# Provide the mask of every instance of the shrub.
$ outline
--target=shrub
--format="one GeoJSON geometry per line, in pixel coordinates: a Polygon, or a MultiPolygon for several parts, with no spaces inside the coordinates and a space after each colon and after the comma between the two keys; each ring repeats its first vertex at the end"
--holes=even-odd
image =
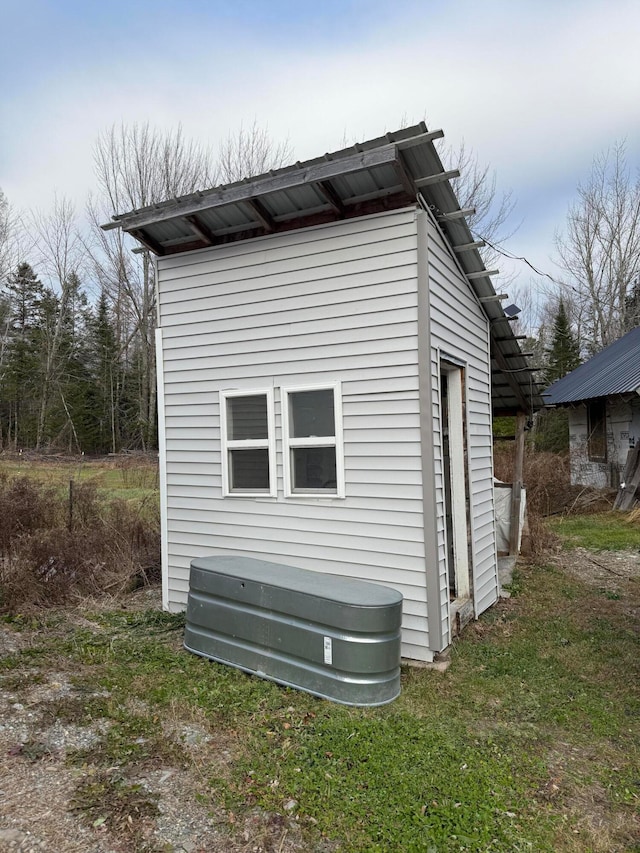
{"type": "Polygon", "coordinates": [[[58,604],[77,597],[105,592],[117,594],[160,579],[160,543],[159,518],[142,502],[102,499],[93,483],[73,484],[72,491],[51,488],[25,478],[0,480],[0,609],[14,612],[29,605],[44,606],[58,604]]]}
{"type": "Polygon", "coordinates": [[[62,520],[61,507],[54,490],[24,477],[8,478],[3,476],[0,480],[0,556],[4,558],[10,554],[13,544],[17,538],[38,530],[54,527],[62,520]]]}
{"type": "MultiPolygon", "coordinates": [[[[558,538],[546,524],[545,519],[553,515],[583,514],[601,512],[612,508],[614,493],[610,490],[571,485],[569,458],[567,453],[541,452],[530,441],[525,448],[523,478],[526,489],[528,530],[523,537],[523,552],[535,557],[540,557],[558,542],[558,538]]],[[[494,471],[498,479],[508,483],[512,481],[515,450],[514,442],[496,442],[494,449],[494,471]]]]}
{"type": "Polygon", "coordinates": [[[569,432],[568,411],[564,409],[551,409],[539,412],[536,419],[536,426],[533,438],[536,450],[558,454],[567,454],[569,450],[569,432]]]}

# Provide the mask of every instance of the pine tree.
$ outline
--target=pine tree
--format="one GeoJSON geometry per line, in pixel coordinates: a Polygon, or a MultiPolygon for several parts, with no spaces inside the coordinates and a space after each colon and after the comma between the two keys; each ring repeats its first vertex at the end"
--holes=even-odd
{"type": "MultiPolygon", "coordinates": [[[[55,366],[51,376],[51,386],[46,421],[45,437],[56,445],[66,447],[70,452],[95,450],[95,416],[92,395],[93,378],[90,366],[90,327],[93,316],[86,297],[81,288],[81,281],[75,273],[71,273],[66,283],[68,311],[61,321],[55,366]]],[[[53,315],[56,319],[61,306],[57,305],[53,315]]]]}
{"type": "MultiPolygon", "coordinates": [[[[579,345],[572,331],[564,303],[561,298],[552,328],[550,348],[546,349],[547,363],[543,373],[545,385],[549,385],[574,369],[581,363],[579,345]]],[[[535,437],[535,449],[555,453],[567,453],[569,445],[568,413],[564,408],[542,411],[537,418],[535,437]]]]}
{"type": "Polygon", "coordinates": [[[94,425],[96,450],[117,452],[121,447],[120,403],[121,391],[120,369],[116,331],[109,311],[107,296],[103,289],[89,326],[89,361],[93,380],[90,394],[92,403],[91,408],[94,425]]]}
{"type": "Polygon", "coordinates": [[[35,433],[40,374],[40,351],[44,317],[45,290],[29,263],[21,263],[15,272],[8,279],[6,287],[6,340],[4,337],[0,377],[2,401],[2,431],[9,444],[14,447],[31,445],[35,433]]]}
{"type": "Polygon", "coordinates": [[[26,331],[39,325],[41,301],[45,290],[29,263],[23,262],[18,267],[15,273],[10,276],[6,287],[11,304],[11,321],[10,326],[13,331],[20,335],[24,335],[26,331]]]}
{"type": "Polygon", "coordinates": [[[625,333],[640,325],[640,275],[635,279],[630,292],[626,299],[625,325],[624,328],[625,333]]]}
{"type": "Polygon", "coordinates": [[[547,363],[544,373],[545,380],[548,385],[575,369],[581,362],[579,345],[572,331],[564,303],[561,298],[553,326],[551,344],[550,348],[546,351],[547,363]]]}

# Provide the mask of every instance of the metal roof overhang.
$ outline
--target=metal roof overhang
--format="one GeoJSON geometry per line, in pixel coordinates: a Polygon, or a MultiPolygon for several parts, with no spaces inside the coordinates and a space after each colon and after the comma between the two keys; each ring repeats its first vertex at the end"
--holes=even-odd
{"type": "Polygon", "coordinates": [[[419,204],[431,210],[489,320],[491,335],[492,399],[494,416],[533,411],[543,406],[533,372],[514,335],[491,280],[478,249],[484,244],[471,234],[465,216],[473,211],[463,211],[448,180],[459,173],[445,170],[433,141],[444,136],[441,130],[429,132],[423,123],[364,143],[239,182],[191,194],[115,216],[103,229],[122,228],[153,253],[163,256],[347,218],[419,204]]]}
{"type": "Polygon", "coordinates": [[[623,398],[640,394],[640,326],[633,329],[547,388],[542,394],[545,404],[551,406],[569,405],[587,400],[619,395],[623,398]]]}

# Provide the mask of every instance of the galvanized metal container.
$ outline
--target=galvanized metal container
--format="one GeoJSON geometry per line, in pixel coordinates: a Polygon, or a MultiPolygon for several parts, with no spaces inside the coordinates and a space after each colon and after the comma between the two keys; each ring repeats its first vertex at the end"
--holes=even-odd
{"type": "Polygon", "coordinates": [[[373,706],[389,703],[400,693],[400,646],[402,610],[402,595],[397,590],[375,584],[244,557],[215,556],[193,559],[191,565],[184,645],[189,651],[236,667],[264,678],[348,705],[373,706]]]}

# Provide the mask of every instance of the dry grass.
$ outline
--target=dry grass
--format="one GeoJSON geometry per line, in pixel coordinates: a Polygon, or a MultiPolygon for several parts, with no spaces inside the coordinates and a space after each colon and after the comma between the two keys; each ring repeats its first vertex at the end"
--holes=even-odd
{"type": "Polygon", "coordinates": [[[108,592],[113,595],[159,580],[160,564],[160,542],[159,523],[155,513],[146,511],[145,501],[104,500],[92,481],[74,484],[72,493],[23,477],[0,477],[0,610],[15,612],[30,606],[39,607],[62,603],[83,596],[108,592]]]}
{"type": "MultiPolygon", "coordinates": [[[[614,490],[604,490],[571,485],[568,455],[536,451],[531,444],[526,446],[523,474],[527,499],[527,526],[523,538],[523,553],[534,558],[541,558],[559,544],[559,538],[546,522],[547,517],[559,515],[581,515],[605,512],[612,509],[615,494],[614,490]]],[[[505,482],[512,482],[515,447],[514,442],[498,442],[494,449],[495,477],[505,482]]]]}
{"type": "MultiPolygon", "coordinates": [[[[615,490],[600,489],[571,485],[569,461],[568,455],[536,451],[531,445],[527,445],[525,452],[524,469],[523,475],[527,491],[527,504],[531,512],[542,517],[563,513],[587,514],[606,511],[612,508],[615,495],[615,490]]],[[[500,442],[495,445],[494,452],[495,475],[500,480],[511,482],[513,471],[515,448],[513,443],[500,442]]]]}

